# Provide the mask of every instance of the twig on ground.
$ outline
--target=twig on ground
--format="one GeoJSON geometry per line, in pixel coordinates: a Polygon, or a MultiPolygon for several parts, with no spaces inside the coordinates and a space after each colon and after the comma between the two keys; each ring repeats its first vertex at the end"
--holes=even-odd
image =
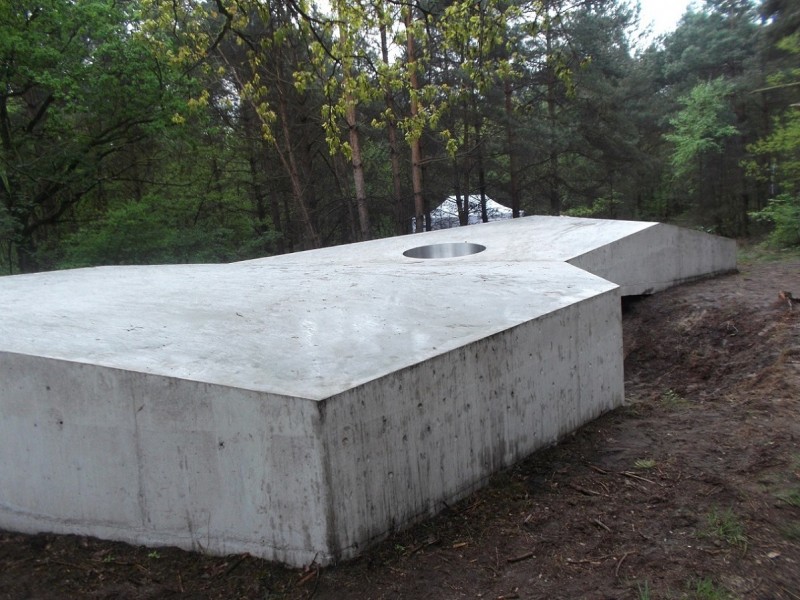
{"type": "Polygon", "coordinates": [[[309,581],[316,575],[316,571],[312,570],[299,579],[296,585],[298,587],[303,585],[309,581]]]}
{"type": "Polygon", "coordinates": [[[515,557],[511,557],[507,559],[507,563],[511,564],[523,561],[534,557],[534,552],[529,552],[515,557]]]}
{"type": "Polygon", "coordinates": [[[459,511],[459,512],[463,514],[471,511],[478,507],[479,505],[483,503],[483,499],[479,499],[459,511]]]}
{"type": "Polygon", "coordinates": [[[610,472],[607,470],[603,469],[600,467],[592,464],[588,464],[589,468],[601,474],[607,474],[610,472]]]}
{"type": "Polygon", "coordinates": [[[800,600],[800,596],[797,595],[791,592],[785,588],[781,587],[781,590],[788,594],[793,598],[800,600]]]}
{"type": "Polygon", "coordinates": [[[603,494],[597,491],[585,488],[573,483],[569,483],[568,485],[577,491],[586,495],[602,496],[603,494]]]}
{"type": "Polygon", "coordinates": [[[57,559],[51,559],[52,563],[64,566],[73,568],[79,570],[87,570],[91,568],[91,567],[61,560],[57,559]]]}
{"type": "Polygon", "coordinates": [[[613,531],[606,525],[598,519],[594,518],[596,519],[591,519],[590,522],[604,529],[610,533],[613,531]]]}
{"type": "Polygon", "coordinates": [[[625,552],[618,562],[615,569],[615,578],[618,579],[619,577],[619,572],[623,562],[630,554],[633,554],[630,552],[625,552]]]}
{"type": "Polygon", "coordinates": [[[572,564],[583,564],[587,563],[592,564],[600,564],[601,562],[610,558],[615,558],[614,555],[608,554],[610,555],[605,555],[596,557],[592,557],[583,559],[577,559],[565,558],[566,562],[572,564]]]}
{"type": "MultiPolygon", "coordinates": [[[[138,563],[129,561],[113,560],[106,560],[108,559],[100,561],[94,560],[93,562],[97,564],[102,563],[102,564],[126,567],[132,567],[146,573],[149,570],[144,566],[138,563]]],[[[54,560],[55,563],[86,569],[91,567],[75,565],[70,563],[54,560]]]]}
{"type": "Polygon", "coordinates": [[[227,577],[229,575],[238,567],[243,563],[245,559],[249,557],[249,554],[243,554],[231,565],[226,569],[222,575],[223,577],[227,577]]]}
{"type": "Polygon", "coordinates": [[[790,311],[793,310],[793,303],[800,303],[800,298],[795,298],[791,292],[787,291],[780,291],[778,295],[780,300],[786,302],[790,311]]]}
{"type": "Polygon", "coordinates": [[[306,599],[309,600],[316,594],[319,584],[321,577],[321,569],[317,564],[316,571],[316,577],[313,589],[312,589],[306,599]]]}
{"type": "Polygon", "coordinates": [[[656,485],[661,485],[656,482],[646,478],[640,476],[635,474],[628,471],[622,471],[621,475],[634,479],[640,480],[648,483],[656,485]]]}
{"type": "Polygon", "coordinates": [[[422,542],[418,544],[409,551],[409,556],[412,556],[421,550],[429,546],[441,543],[441,539],[436,537],[431,536],[422,542]]]}

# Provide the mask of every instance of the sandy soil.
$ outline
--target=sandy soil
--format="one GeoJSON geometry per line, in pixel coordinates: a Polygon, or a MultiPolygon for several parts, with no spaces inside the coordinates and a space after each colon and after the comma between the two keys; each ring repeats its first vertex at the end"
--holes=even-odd
{"type": "Polygon", "coordinates": [[[74,536],[0,534],[0,599],[51,598],[389,599],[550,599],[685,598],[800,599],[800,302],[791,307],[777,295],[786,289],[800,298],[800,257],[743,263],[740,273],[694,283],[627,303],[624,317],[627,405],[584,427],[569,438],[495,477],[489,486],[431,520],[399,534],[353,562],[327,569],[286,570],[249,556],[207,557],[169,548],[154,550],[74,536]]]}

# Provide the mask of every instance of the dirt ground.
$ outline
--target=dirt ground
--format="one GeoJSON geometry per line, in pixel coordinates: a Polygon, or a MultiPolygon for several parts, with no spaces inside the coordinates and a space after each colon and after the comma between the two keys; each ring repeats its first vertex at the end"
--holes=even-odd
{"type": "Polygon", "coordinates": [[[572,436],[494,478],[490,485],[437,517],[393,537],[355,561],[329,569],[284,570],[249,556],[207,557],[170,548],[150,549],[74,536],[0,534],[0,599],[48,598],[357,599],[612,599],[685,598],[800,599],[800,302],[791,307],[777,296],[784,289],[800,297],[800,258],[796,255],[742,262],[739,273],[689,284],[627,304],[624,317],[627,405],[582,428],[572,436]]]}

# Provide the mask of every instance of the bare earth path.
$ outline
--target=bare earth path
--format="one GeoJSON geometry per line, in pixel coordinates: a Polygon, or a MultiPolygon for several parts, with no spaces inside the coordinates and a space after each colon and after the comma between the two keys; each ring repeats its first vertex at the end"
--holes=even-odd
{"type": "Polygon", "coordinates": [[[800,259],[796,256],[770,262],[745,263],[738,274],[697,282],[628,304],[624,318],[627,406],[591,423],[566,440],[496,477],[488,487],[430,521],[399,534],[352,563],[324,570],[293,571],[276,568],[249,556],[205,557],[169,548],[154,550],[72,536],[0,534],[0,599],[88,598],[417,599],[685,598],[800,599],[800,302],[791,306],[777,296],[784,289],[800,297],[800,259]]]}

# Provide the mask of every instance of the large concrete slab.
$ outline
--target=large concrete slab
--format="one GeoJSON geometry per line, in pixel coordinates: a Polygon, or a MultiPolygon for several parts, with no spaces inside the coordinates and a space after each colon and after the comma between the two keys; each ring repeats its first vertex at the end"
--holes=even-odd
{"type": "Polygon", "coordinates": [[[483,484],[487,477],[624,401],[619,294],[648,293],[691,278],[735,269],[734,242],[655,223],[530,217],[225,265],[106,267],[0,278],[0,301],[5,308],[0,324],[0,527],[17,530],[79,533],[149,545],[172,545],[218,553],[246,552],[295,565],[349,558],[391,531],[433,513],[483,484]],[[437,259],[408,258],[402,253],[418,245],[468,243],[486,246],[481,253],[437,259]]]}

